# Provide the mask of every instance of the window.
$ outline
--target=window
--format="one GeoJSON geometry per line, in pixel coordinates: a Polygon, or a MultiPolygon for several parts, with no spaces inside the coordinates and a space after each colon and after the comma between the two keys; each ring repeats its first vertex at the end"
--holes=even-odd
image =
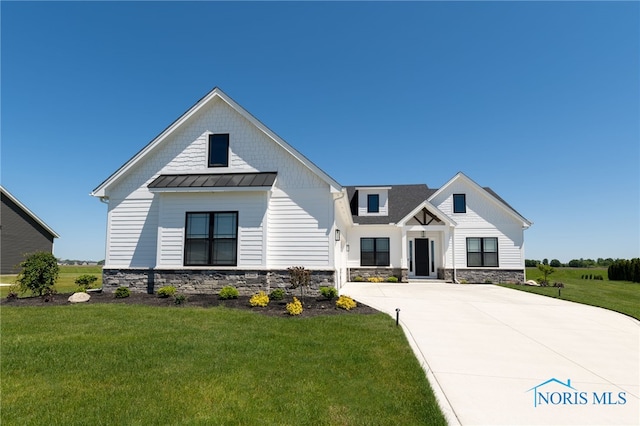
{"type": "Polygon", "coordinates": [[[390,266],[389,245],[389,238],[361,238],[361,266],[390,266]]]}
{"type": "Polygon", "coordinates": [[[453,194],[453,212],[456,213],[466,213],[466,198],[465,194],[453,194]]]}
{"type": "Polygon", "coordinates": [[[209,152],[208,167],[228,167],[229,153],[229,134],[209,134],[209,152]]]}
{"type": "Polygon", "coordinates": [[[498,238],[467,238],[467,267],[498,267],[498,238]]]}
{"type": "Polygon", "coordinates": [[[186,230],[184,262],[185,266],[235,266],[237,262],[237,212],[204,212],[200,213],[186,213],[186,230]]]}
{"type": "Polygon", "coordinates": [[[370,213],[379,213],[379,194],[368,194],[367,197],[367,212],[370,213]]]}

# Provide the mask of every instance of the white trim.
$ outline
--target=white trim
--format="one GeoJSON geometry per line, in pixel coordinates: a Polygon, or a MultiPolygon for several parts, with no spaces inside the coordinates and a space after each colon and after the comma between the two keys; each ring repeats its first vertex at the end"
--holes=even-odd
{"type": "Polygon", "coordinates": [[[10,200],[14,203],[26,213],[41,226],[55,238],[60,238],[60,236],[50,227],[41,219],[36,215],[22,203],[10,193],[7,189],[0,185],[0,191],[10,200]]]}

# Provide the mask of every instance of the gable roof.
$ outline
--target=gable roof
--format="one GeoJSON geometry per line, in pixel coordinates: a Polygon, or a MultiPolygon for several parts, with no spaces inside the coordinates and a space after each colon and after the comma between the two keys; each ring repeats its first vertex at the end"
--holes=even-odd
{"type": "MultiPolygon", "coordinates": [[[[367,186],[346,186],[349,201],[350,203],[353,222],[357,224],[394,224],[405,218],[409,213],[422,203],[428,199],[435,190],[429,188],[424,184],[415,184],[411,185],[388,185],[388,198],[389,211],[387,216],[358,216],[358,188],[367,188],[367,186]]],[[[370,188],[380,188],[380,186],[370,186],[370,188]]]]}
{"type": "Polygon", "coordinates": [[[139,163],[148,154],[161,144],[190,118],[217,98],[223,101],[290,154],[330,186],[332,192],[341,192],[342,186],[302,154],[286,142],[233,100],[220,89],[216,87],[202,98],[137,153],[97,187],[91,192],[91,196],[106,197],[105,190],[139,163]]]}
{"type": "Polygon", "coordinates": [[[484,195],[491,200],[500,208],[504,210],[509,214],[522,222],[526,229],[527,228],[534,224],[523,216],[499,196],[490,188],[486,187],[482,187],[463,173],[459,172],[440,188],[431,195],[428,200],[430,201],[435,198],[450,185],[455,181],[461,179],[477,189],[479,193],[484,195]]]}
{"type": "Polygon", "coordinates": [[[30,210],[22,203],[7,190],[7,189],[0,185],[0,193],[6,197],[10,200],[15,204],[37,223],[47,232],[54,238],[60,238],[60,236],[50,227],[41,219],[30,210]]]}

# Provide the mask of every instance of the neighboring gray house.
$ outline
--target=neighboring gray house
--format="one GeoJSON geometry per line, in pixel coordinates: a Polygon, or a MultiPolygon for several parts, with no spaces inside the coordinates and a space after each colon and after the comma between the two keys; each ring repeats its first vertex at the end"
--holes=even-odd
{"type": "Polygon", "coordinates": [[[25,254],[41,251],[52,252],[54,238],[60,238],[58,234],[3,187],[0,186],[1,207],[0,212],[0,274],[14,274],[19,272],[18,264],[25,259],[25,254]]]}
{"type": "Polygon", "coordinates": [[[524,231],[532,224],[490,190],[481,187],[460,172],[438,189],[430,189],[426,185],[342,186],[216,87],[187,111],[95,189],[91,194],[108,204],[106,256],[102,283],[107,291],[123,285],[138,291],[150,291],[169,283],[184,292],[213,292],[230,283],[246,293],[287,284],[287,267],[304,266],[312,271],[313,286],[332,285],[338,287],[357,276],[397,276],[403,280],[436,278],[474,282],[524,281],[524,231]]]}

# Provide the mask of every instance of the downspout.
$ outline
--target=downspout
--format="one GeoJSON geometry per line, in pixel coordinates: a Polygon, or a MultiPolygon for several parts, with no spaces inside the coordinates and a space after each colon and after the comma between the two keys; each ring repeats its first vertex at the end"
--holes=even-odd
{"type": "MultiPolygon", "coordinates": [[[[334,243],[334,268],[336,272],[336,287],[338,291],[338,295],[340,293],[341,283],[341,268],[337,265],[338,263],[335,254],[335,240],[334,243]]],[[[346,192],[342,189],[340,196],[333,199],[334,203],[333,213],[334,217],[334,233],[337,228],[336,211],[336,202],[342,199],[346,196],[346,192]]],[[[340,258],[340,266],[342,263],[342,250],[339,250],[340,258]]],[[[341,241],[336,242],[340,248],[341,241]]],[[[341,236],[343,233],[341,230],[341,236]]],[[[346,233],[345,236],[346,239],[346,233]]]]}
{"type": "Polygon", "coordinates": [[[452,259],[453,263],[452,268],[452,277],[453,283],[458,284],[460,284],[457,279],[456,267],[455,248],[455,229],[453,226],[452,229],[452,259]]]}

